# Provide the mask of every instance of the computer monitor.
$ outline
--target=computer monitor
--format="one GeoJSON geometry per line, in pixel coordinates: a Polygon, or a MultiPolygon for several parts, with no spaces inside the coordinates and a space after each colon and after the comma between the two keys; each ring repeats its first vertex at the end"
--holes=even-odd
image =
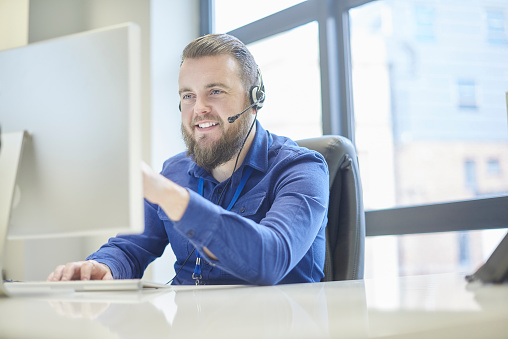
{"type": "Polygon", "coordinates": [[[0,157],[8,155],[6,140],[15,132],[27,131],[22,148],[7,233],[9,238],[29,238],[90,235],[117,232],[141,232],[144,226],[141,167],[141,134],[140,29],[135,23],[116,26],[58,38],[0,52],[0,122],[2,137],[0,157]]]}

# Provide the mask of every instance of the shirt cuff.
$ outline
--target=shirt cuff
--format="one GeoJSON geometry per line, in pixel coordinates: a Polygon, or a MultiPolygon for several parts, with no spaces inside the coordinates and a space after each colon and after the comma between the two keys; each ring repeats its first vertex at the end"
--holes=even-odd
{"type": "Polygon", "coordinates": [[[86,260],[94,260],[109,267],[109,269],[110,269],[114,279],[126,279],[130,278],[127,273],[122,268],[115,264],[114,260],[109,260],[102,257],[96,256],[94,255],[95,253],[86,258],[86,260]]]}

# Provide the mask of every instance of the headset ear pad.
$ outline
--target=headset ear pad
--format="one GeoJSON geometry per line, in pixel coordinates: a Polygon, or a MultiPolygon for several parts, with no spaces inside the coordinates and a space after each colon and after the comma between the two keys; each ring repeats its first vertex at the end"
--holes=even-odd
{"type": "Polygon", "coordinates": [[[252,104],[256,103],[255,108],[259,109],[263,107],[263,105],[265,98],[265,94],[262,87],[262,89],[261,89],[257,86],[253,86],[252,88],[251,86],[250,96],[251,104],[252,104]]]}

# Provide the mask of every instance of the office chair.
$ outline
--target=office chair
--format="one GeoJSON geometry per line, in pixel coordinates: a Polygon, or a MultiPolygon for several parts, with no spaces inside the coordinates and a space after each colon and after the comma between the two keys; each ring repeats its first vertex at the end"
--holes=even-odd
{"type": "Polygon", "coordinates": [[[315,138],[301,140],[297,141],[298,145],[317,151],[323,155],[329,167],[330,201],[329,199],[328,222],[326,230],[326,255],[324,271],[325,276],[321,281],[331,281],[363,279],[364,269],[365,223],[362,195],[362,190],[357,157],[355,149],[350,140],[344,137],[335,135],[328,135],[315,138]]]}

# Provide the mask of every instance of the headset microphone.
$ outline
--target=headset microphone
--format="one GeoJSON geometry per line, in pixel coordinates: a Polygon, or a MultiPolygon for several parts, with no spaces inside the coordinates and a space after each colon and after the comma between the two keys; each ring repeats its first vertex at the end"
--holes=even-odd
{"type": "Polygon", "coordinates": [[[261,90],[258,86],[253,86],[250,92],[252,104],[249,106],[244,110],[238,114],[230,117],[228,117],[228,122],[231,123],[235,122],[240,116],[250,109],[254,107],[259,110],[263,105],[263,103],[265,98],[264,87],[261,79],[261,90]]]}
{"type": "Polygon", "coordinates": [[[252,104],[244,110],[238,114],[227,118],[228,122],[231,123],[235,122],[240,116],[253,107],[257,105],[258,102],[256,102],[252,104]]]}

